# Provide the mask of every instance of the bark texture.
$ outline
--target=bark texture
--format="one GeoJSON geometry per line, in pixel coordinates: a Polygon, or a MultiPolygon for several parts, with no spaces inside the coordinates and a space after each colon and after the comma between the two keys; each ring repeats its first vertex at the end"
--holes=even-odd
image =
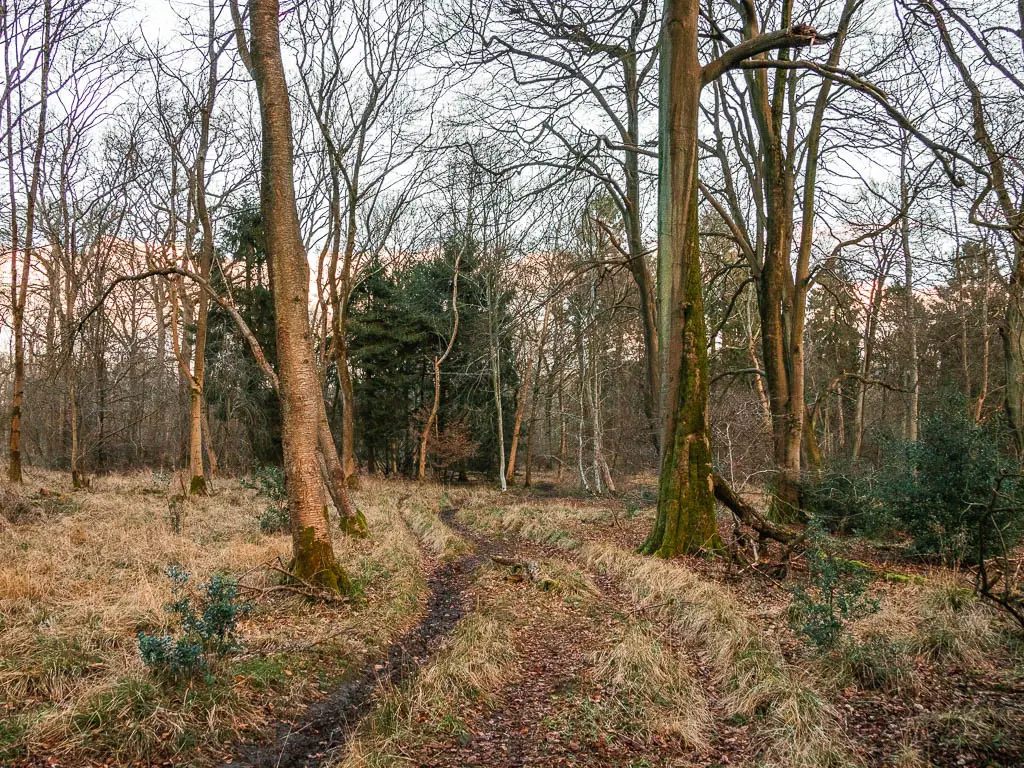
{"type": "Polygon", "coordinates": [[[283,422],[282,437],[294,552],[292,569],[297,577],[332,591],[344,592],[351,588],[348,577],[336,561],[332,545],[318,453],[320,421],[324,407],[315,364],[308,308],[309,268],[300,232],[293,177],[293,144],[289,98],[280,49],[278,0],[253,0],[250,4],[251,65],[259,99],[262,131],[261,210],[265,226],[275,312],[283,422]]]}
{"type": "Polygon", "coordinates": [[[657,516],[653,530],[640,551],[666,558],[685,553],[720,551],[723,547],[716,527],[710,444],[708,430],[708,386],[707,349],[700,266],[697,209],[697,133],[701,76],[697,47],[699,5],[696,0],[665,0],[661,48],[659,198],[659,293],[661,298],[663,367],[662,372],[664,422],[657,516]]]}

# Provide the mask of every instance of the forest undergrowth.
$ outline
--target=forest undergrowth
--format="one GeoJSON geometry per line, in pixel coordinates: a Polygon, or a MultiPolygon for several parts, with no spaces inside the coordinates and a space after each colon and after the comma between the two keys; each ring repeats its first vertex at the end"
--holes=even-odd
{"type": "MultiPolygon", "coordinates": [[[[335,535],[337,552],[356,582],[356,597],[320,605],[288,588],[276,568],[287,560],[289,536],[265,530],[266,498],[253,484],[224,480],[214,495],[184,505],[172,520],[167,478],[150,473],[99,477],[89,492],[70,492],[57,474],[33,473],[26,487],[40,490],[5,497],[0,565],[0,762],[4,765],[302,765],[352,768],[394,766],[822,766],[1010,766],[1024,761],[1024,648],[998,613],[974,599],[967,576],[944,566],[895,562],[887,550],[860,539],[834,539],[839,563],[856,562],[864,584],[856,596],[836,593],[863,609],[822,624],[819,574],[807,556],[793,558],[787,580],[759,566],[689,557],[668,562],[634,554],[654,516],[641,483],[612,498],[513,489],[504,494],[476,485],[447,487],[368,479],[353,495],[373,534],[364,540],[335,535]],[[155,642],[166,657],[146,655],[155,642]]],[[[729,541],[732,522],[721,518],[722,536],[729,541]]]]}

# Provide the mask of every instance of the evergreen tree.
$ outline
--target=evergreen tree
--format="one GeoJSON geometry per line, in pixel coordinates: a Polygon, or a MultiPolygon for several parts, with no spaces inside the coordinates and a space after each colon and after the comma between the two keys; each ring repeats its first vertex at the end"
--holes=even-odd
{"type": "MultiPolygon", "coordinates": [[[[207,350],[209,371],[206,395],[209,406],[219,418],[226,420],[232,416],[244,425],[253,459],[260,464],[280,464],[282,460],[280,400],[253,358],[248,345],[233,320],[223,308],[214,302],[210,311],[207,350]]],[[[249,207],[236,211],[230,220],[220,258],[224,270],[214,269],[211,282],[219,292],[224,292],[226,280],[230,280],[230,293],[237,309],[261,346],[268,363],[276,368],[277,357],[273,303],[270,288],[263,223],[258,209],[249,207]]]]}

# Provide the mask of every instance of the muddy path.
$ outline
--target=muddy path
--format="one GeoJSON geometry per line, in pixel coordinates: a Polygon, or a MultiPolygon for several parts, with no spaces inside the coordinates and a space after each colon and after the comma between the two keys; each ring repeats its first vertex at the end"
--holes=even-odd
{"type": "MultiPolygon", "coordinates": [[[[552,597],[555,593],[538,594],[531,609],[517,615],[517,625],[509,628],[520,648],[519,674],[495,694],[491,703],[466,713],[465,730],[458,738],[433,737],[425,748],[413,749],[408,756],[413,764],[429,768],[462,768],[479,765],[491,768],[521,768],[528,766],[594,768],[620,768],[631,765],[657,767],[680,764],[681,759],[694,757],[694,753],[678,743],[648,740],[622,732],[609,733],[589,717],[602,694],[601,684],[595,676],[596,650],[604,646],[611,627],[629,622],[628,614],[619,605],[627,601],[608,579],[590,579],[597,590],[593,601],[574,602],[552,597]]],[[[484,551],[501,558],[500,566],[509,560],[524,564],[558,561],[587,573],[571,554],[556,547],[528,540],[514,532],[483,531],[456,518],[456,508],[445,508],[438,513],[448,527],[484,551]]],[[[537,589],[526,582],[509,579],[508,589],[537,589]]]]}
{"type": "MultiPolygon", "coordinates": [[[[491,768],[508,765],[623,766],[628,764],[659,766],[684,758],[693,759],[695,754],[666,745],[659,752],[648,752],[651,745],[616,734],[621,743],[615,745],[601,738],[587,744],[555,740],[535,727],[540,718],[551,715],[551,694],[570,693],[580,685],[590,665],[573,650],[597,647],[607,627],[597,634],[588,633],[586,619],[582,617],[565,627],[546,617],[533,626],[535,657],[552,663],[536,663],[533,677],[520,686],[511,700],[487,714],[483,738],[439,749],[423,763],[431,768],[473,763],[474,750],[491,754],[491,768]],[[549,741],[542,750],[535,748],[536,741],[549,741]],[[498,758],[511,756],[518,758],[507,763],[498,758]]],[[[518,561],[559,561],[586,575],[597,590],[606,613],[624,623],[650,620],[658,622],[645,607],[638,606],[630,594],[609,574],[587,563],[579,551],[529,539],[516,532],[487,532],[456,519],[457,508],[440,511],[447,526],[470,542],[500,549],[518,561]]],[[[692,648],[686,648],[667,632],[662,639],[676,654],[684,654],[707,696],[715,722],[708,749],[700,757],[706,765],[723,765],[758,754],[759,743],[751,723],[734,720],[724,712],[721,687],[715,678],[710,662],[692,648]]]]}
{"type": "Polygon", "coordinates": [[[316,768],[323,765],[329,754],[344,746],[361,719],[373,707],[373,693],[382,685],[400,685],[415,675],[423,664],[428,662],[443,638],[450,634],[465,613],[464,594],[471,583],[478,567],[488,556],[490,548],[484,541],[475,551],[452,562],[440,564],[429,572],[427,579],[428,594],[425,614],[421,620],[387,648],[383,655],[374,656],[323,699],[311,704],[297,721],[276,723],[274,738],[270,741],[240,744],[230,762],[223,763],[224,768],[243,766],[254,768],[316,768]]]}

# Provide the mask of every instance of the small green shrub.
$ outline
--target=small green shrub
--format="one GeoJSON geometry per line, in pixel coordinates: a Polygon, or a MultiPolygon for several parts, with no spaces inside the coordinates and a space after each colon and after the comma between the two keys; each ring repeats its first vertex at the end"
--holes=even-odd
{"type": "Polygon", "coordinates": [[[283,468],[269,465],[257,465],[251,478],[242,479],[242,486],[255,490],[260,494],[275,501],[284,501],[286,497],[286,489],[283,468]]]}
{"type": "Polygon", "coordinates": [[[878,611],[878,601],[866,596],[871,572],[863,565],[840,557],[835,553],[830,539],[819,531],[811,536],[811,545],[806,553],[809,569],[809,584],[807,588],[794,587],[790,618],[796,629],[819,649],[833,648],[842,636],[846,622],[878,611]]]}
{"type": "Polygon", "coordinates": [[[195,594],[187,592],[188,574],[176,565],[167,569],[175,599],[166,605],[165,609],[176,617],[180,634],[176,636],[151,634],[139,631],[137,638],[142,661],[160,675],[173,680],[189,679],[207,670],[211,659],[222,658],[237,649],[236,633],[238,620],[248,613],[252,606],[239,599],[237,583],[228,577],[214,574],[195,594]]]}
{"type": "Polygon", "coordinates": [[[878,539],[900,530],[911,536],[911,548],[917,554],[941,556],[949,564],[974,563],[1012,548],[1024,532],[1024,487],[1015,458],[1005,448],[1006,439],[997,425],[975,423],[961,400],[953,400],[922,420],[918,442],[891,439],[882,441],[884,458],[877,470],[857,463],[829,468],[803,486],[803,501],[811,519],[833,533],[853,532],[878,539]]]}
{"type": "Polygon", "coordinates": [[[274,534],[286,532],[290,529],[290,519],[288,510],[286,505],[270,505],[260,515],[258,519],[259,527],[260,531],[265,534],[274,534]]]}
{"type": "Polygon", "coordinates": [[[275,466],[258,465],[253,474],[252,478],[247,478],[242,481],[243,486],[255,490],[262,496],[269,499],[272,503],[258,516],[258,523],[260,531],[265,534],[273,534],[287,532],[290,527],[290,521],[285,482],[283,469],[275,466]]]}
{"type": "Polygon", "coordinates": [[[840,534],[855,533],[873,538],[881,538],[899,527],[899,523],[886,506],[880,502],[875,487],[876,478],[872,469],[867,465],[856,463],[852,465],[833,465],[825,469],[803,485],[802,496],[805,510],[810,518],[830,532],[840,534]]]}
{"type": "Polygon", "coordinates": [[[977,562],[982,531],[986,541],[1011,547],[1020,536],[1024,519],[1024,488],[1018,478],[1016,462],[1000,445],[1001,439],[995,427],[978,424],[968,416],[962,403],[953,403],[940,409],[922,421],[919,442],[892,445],[879,472],[877,492],[880,500],[913,539],[913,550],[919,553],[939,555],[949,563],[977,562]],[[998,488],[998,503],[992,504],[994,491],[998,488]]]}

